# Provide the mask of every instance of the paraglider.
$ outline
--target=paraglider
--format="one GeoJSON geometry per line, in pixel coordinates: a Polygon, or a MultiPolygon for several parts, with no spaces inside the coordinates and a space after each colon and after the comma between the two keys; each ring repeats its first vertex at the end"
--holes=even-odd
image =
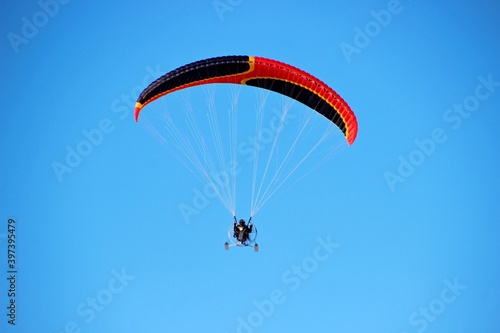
{"type": "MultiPolygon", "coordinates": [[[[353,112],[346,102],[331,88],[323,82],[305,71],[279,61],[255,56],[223,56],[198,61],[182,66],[165,74],[153,82],[141,92],[136,102],[134,116],[137,122],[143,107],[168,94],[185,89],[197,86],[222,83],[243,85],[256,87],[279,93],[303,104],[321,115],[336,126],[342,133],[349,146],[355,141],[358,130],[357,120],[353,112]]],[[[281,164],[271,182],[277,188],[273,190],[266,189],[262,192],[265,199],[260,197],[262,186],[256,191],[258,199],[252,208],[248,224],[243,220],[237,221],[233,200],[226,200],[225,196],[234,196],[235,185],[228,190],[224,195],[219,195],[220,200],[233,215],[234,223],[228,230],[228,240],[225,244],[226,249],[232,246],[244,247],[253,246],[255,251],[259,251],[256,243],[257,229],[252,222],[252,216],[276,190],[316,147],[317,143],[299,162],[292,170],[289,175],[282,177],[276,177],[284,164],[281,164]]],[[[207,162],[205,140],[200,140],[203,150],[201,158],[190,155],[188,159],[195,162],[202,175],[209,185],[215,188],[217,184],[212,177],[213,170],[208,170],[206,166],[212,164],[207,162]]],[[[175,130],[176,138],[180,138],[179,142],[189,145],[190,141],[179,137],[179,131],[175,130]]],[[[268,169],[272,152],[265,168],[264,178],[268,169]]],[[[189,153],[195,150],[189,146],[189,153]]],[[[222,142],[217,134],[218,141],[222,142]]],[[[194,114],[191,118],[198,117],[194,114]]],[[[252,187],[252,195],[255,193],[252,187]]]]}
{"type": "Polygon", "coordinates": [[[244,219],[237,220],[236,216],[234,216],[234,220],[233,227],[228,229],[228,240],[225,244],[225,249],[228,250],[232,246],[244,247],[253,246],[255,252],[258,252],[258,244],[256,243],[257,233],[257,229],[252,222],[252,218],[249,219],[247,224],[244,219]]]}

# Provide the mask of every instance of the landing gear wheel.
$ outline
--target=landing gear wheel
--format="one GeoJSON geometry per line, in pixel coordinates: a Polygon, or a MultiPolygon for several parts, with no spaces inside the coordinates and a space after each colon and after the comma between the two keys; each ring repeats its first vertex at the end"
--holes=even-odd
{"type": "Polygon", "coordinates": [[[229,250],[229,245],[227,241],[224,245],[225,246],[225,250],[229,250]]]}
{"type": "Polygon", "coordinates": [[[258,244],[255,244],[254,247],[254,251],[256,252],[260,251],[259,250],[258,244]]]}

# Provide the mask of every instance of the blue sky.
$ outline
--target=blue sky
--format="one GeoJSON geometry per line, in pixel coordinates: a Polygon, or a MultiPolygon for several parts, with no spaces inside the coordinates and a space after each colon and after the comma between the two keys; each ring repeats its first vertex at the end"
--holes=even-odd
{"type": "MultiPolygon", "coordinates": [[[[56,0],[6,1],[0,5],[0,58],[2,98],[0,185],[1,308],[0,327],[7,332],[341,332],[496,332],[499,326],[499,183],[500,59],[499,29],[500,5],[495,1],[262,1],[258,0],[85,2],[56,0]],[[187,223],[179,207],[190,204],[205,186],[133,119],[133,102],[145,85],[166,72],[184,64],[209,57],[234,54],[265,56],[300,67],[332,86],[350,105],[358,117],[359,135],[353,146],[345,146],[316,170],[263,207],[254,220],[259,229],[260,252],[236,248],[224,252],[223,245],[232,217],[216,199],[209,199],[187,223]],[[7,248],[8,218],[16,220],[16,297],[8,297],[7,248]],[[15,326],[8,323],[7,305],[14,298],[16,306],[15,326]]],[[[237,207],[246,218],[246,173],[241,173],[237,207]]],[[[192,103],[203,103],[200,91],[191,93],[192,103]]],[[[250,101],[239,105],[242,112],[254,112],[250,101]]],[[[218,103],[228,102],[224,95],[218,95],[218,103]]],[[[294,113],[305,111],[295,104],[294,113]]]]}

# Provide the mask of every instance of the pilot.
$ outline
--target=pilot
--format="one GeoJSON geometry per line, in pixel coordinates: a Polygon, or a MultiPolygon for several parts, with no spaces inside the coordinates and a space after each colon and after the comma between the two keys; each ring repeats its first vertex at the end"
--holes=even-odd
{"type": "Polygon", "coordinates": [[[235,219],[234,226],[234,235],[232,235],[242,243],[246,243],[249,239],[249,235],[252,231],[253,227],[253,223],[247,226],[244,220],[240,219],[238,224],[237,224],[235,219]]]}

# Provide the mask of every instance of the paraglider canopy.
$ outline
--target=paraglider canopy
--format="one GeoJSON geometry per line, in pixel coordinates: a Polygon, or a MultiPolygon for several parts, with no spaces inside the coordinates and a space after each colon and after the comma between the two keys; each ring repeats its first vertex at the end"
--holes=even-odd
{"type": "Polygon", "coordinates": [[[324,83],[310,74],[293,66],[274,60],[260,57],[248,56],[224,56],[197,61],[178,68],[164,75],[149,85],[140,95],[135,106],[135,118],[137,122],[139,115],[144,106],[165,95],[179,90],[199,85],[218,83],[229,83],[253,86],[274,91],[292,98],[302,103],[321,114],[332,122],[343,132],[348,144],[352,144],[356,139],[358,127],[355,115],[345,101],[332,89],[324,83]]]}

